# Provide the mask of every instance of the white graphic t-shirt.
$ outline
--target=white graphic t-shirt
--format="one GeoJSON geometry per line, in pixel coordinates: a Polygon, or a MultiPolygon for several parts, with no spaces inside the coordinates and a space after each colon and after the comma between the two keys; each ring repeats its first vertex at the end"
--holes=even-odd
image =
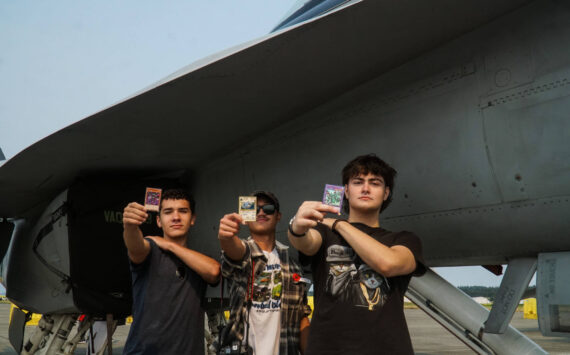
{"type": "Polygon", "coordinates": [[[278,355],[279,349],[281,306],[282,282],[282,276],[280,260],[276,248],[271,253],[263,251],[268,261],[263,271],[256,277],[254,282],[253,301],[250,313],[249,343],[258,355],[273,354],[278,355]]]}

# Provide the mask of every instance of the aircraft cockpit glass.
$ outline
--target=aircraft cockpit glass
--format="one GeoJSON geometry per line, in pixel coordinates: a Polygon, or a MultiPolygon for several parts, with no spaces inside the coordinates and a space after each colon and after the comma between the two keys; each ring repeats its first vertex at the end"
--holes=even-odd
{"type": "Polygon", "coordinates": [[[306,4],[313,2],[321,2],[325,0],[319,0],[315,1],[309,0],[297,0],[293,5],[286,13],[279,22],[279,24],[283,24],[289,17],[293,17],[294,13],[296,16],[303,12],[301,9],[304,9],[306,4]]]}
{"type": "Polygon", "coordinates": [[[345,3],[347,3],[352,0],[298,0],[278,24],[271,32],[273,32],[321,15],[345,3]]]}

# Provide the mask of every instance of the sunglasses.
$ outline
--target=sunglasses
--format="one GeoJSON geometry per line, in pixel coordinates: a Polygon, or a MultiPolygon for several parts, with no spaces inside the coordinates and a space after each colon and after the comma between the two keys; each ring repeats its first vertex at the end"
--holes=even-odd
{"type": "Polygon", "coordinates": [[[267,215],[272,215],[274,214],[276,210],[275,205],[271,204],[267,204],[262,206],[257,206],[256,214],[258,214],[260,211],[261,209],[267,215]]]}

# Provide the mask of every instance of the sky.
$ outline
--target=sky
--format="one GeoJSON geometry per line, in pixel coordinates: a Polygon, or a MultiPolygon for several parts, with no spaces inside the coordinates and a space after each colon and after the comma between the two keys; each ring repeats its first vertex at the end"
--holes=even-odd
{"type": "MultiPolygon", "coordinates": [[[[114,104],[197,60],[241,43],[261,37],[271,31],[298,2],[293,0],[196,0],[176,1],[123,0],[119,1],[102,0],[94,1],[59,0],[55,1],[5,0],[0,2],[0,148],[8,159],[35,142],[64,127],[114,104]]],[[[502,280],[481,267],[437,268],[437,272],[456,286],[474,285],[498,286],[502,280]]]]}

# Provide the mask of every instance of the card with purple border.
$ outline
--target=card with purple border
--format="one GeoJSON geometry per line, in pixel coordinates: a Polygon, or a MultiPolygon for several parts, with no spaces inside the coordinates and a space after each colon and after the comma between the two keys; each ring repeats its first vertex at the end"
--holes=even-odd
{"type": "Polygon", "coordinates": [[[344,195],[344,187],[342,186],[332,185],[326,184],[325,187],[322,201],[324,204],[339,208],[339,214],[341,213],[344,195]]]}

